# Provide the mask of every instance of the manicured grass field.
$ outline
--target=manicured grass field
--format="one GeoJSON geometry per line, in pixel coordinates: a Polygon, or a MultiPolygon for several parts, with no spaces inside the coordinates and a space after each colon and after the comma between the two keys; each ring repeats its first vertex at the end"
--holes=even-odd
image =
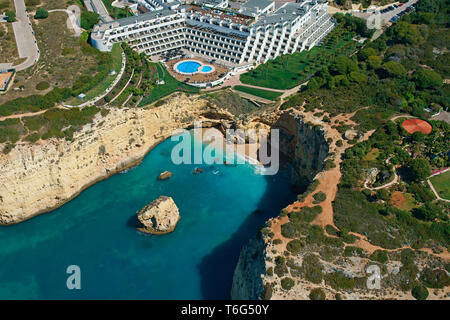
{"type": "Polygon", "coordinates": [[[283,92],[277,92],[273,91],[265,90],[243,86],[237,85],[239,86],[234,86],[234,89],[239,91],[253,95],[259,97],[269,100],[274,100],[283,94],[281,93],[283,92]]]}
{"type": "Polygon", "coordinates": [[[448,171],[435,176],[433,176],[430,180],[430,181],[434,187],[441,198],[445,199],[450,200],[450,171],[448,171]]]}
{"type": "Polygon", "coordinates": [[[327,37],[323,44],[319,47],[314,47],[308,51],[297,52],[293,54],[281,56],[277,58],[259,66],[255,69],[241,75],[240,79],[242,83],[264,87],[278,89],[287,89],[292,88],[304,82],[313,74],[324,66],[328,65],[337,55],[347,55],[352,53],[361,45],[357,42],[352,40],[353,35],[344,31],[339,28],[335,28],[327,37]]]}
{"type": "Polygon", "coordinates": [[[186,84],[179,81],[174,78],[165,70],[164,66],[159,63],[158,62],[157,67],[160,80],[164,80],[164,84],[158,85],[151,89],[150,94],[143,98],[139,105],[139,106],[143,106],[149,104],[174,92],[179,91],[190,93],[199,93],[201,89],[186,84]]]}

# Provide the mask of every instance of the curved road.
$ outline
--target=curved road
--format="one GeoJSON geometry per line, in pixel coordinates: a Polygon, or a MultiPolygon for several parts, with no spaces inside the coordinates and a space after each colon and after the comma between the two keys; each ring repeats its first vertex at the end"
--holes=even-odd
{"type": "Polygon", "coordinates": [[[70,6],[69,8],[65,9],[56,9],[47,11],[50,13],[53,12],[64,12],[68,14],[69,20],[71,24],[71,26],[70,27],[68,22],[68,28],[72,28],[75,33],[75,36],[78,37],[81,35],[82,31],[81,26],[80,28],[80,23],[77,18],[73,10],[78,10],[80,9],[76,6],[70,6]],[[71,9],[71,7],[76,7],[71,9]]]}

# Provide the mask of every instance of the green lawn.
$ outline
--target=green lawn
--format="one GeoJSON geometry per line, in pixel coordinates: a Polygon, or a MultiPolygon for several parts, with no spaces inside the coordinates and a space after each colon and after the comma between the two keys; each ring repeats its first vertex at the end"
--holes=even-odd
{"type": "Polygon", "coordinates": [[[281,93],[283,92],[277,92],[273,91],[265,90],[243,86],[237,85],[239,86],[234,86],[234,89],[239,91],[253,95],[259,97],[269,100],[274,100],[283,94],[281,93]]]}
{"type": "Polygon", "coordinates": [[[314,47],[308,51],[297,52],[289,55],[280,56],[240,76],[241,83],[276,89],[287,89],[292,88],[306,81],[313,74],[324,66],[326,66],[337,56],[345,54],[346,55],[353,53],[357,48],[361,46],[358,42],[352,40],[353,35],[339,28],[335,28],[327,37],[323,44],[319,47],[314,47]]]}
{"type": "Polygon", "coordinates": [[[106,78],[92,89],[85,93],[86,97],[81,101],[76,97],[72,99],[68,103],[72,105],[78,105],[96,97],[104,93],[107,88],[111,85],[119,74],[122,64],[122,50],[119,44],[114,44],[113,48],[111,52],[112,60],[112,69],[116,70],[116,75],[110,75],[108,74],[106,78]]]}
{"type": "Polygon", "coordinates": [[[174,92],[179,91],[190,93],[199,93],[201,89],[186,84],[179,81],[172,77],[159,62],[157,66],[159,78],[160,80],[164,80],[164,84],[160,85],[156,85],[152,90],[151,88],[150,94],[144,97],[138,106],[143,106],[149,104],[174,92]]]}
{"type": "Polygon", "coordinates": [[[450,171],[447,171],[447,172],[439,174],[440,175],[433,176],[430,180],[432,184],[441,198],[445,199],[450,200],[450,171]]]}

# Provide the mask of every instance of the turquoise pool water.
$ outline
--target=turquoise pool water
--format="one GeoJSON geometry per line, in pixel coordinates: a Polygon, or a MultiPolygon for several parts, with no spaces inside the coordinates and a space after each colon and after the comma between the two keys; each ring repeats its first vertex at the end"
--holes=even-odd
{"type": "Polygon", "coordinates": [[[208,66],[203,66],[201,70],[201,72],[206,72],[204,73],[209,72],[212,70],[212,67],[208,66]]]}
{"type": "Polygon", "coordinates": [[[185,61],[180,63],[176,66],[176,67],[179,72],[184,73],[196,73],[201,65],[200,63],[193,61],[185,61]]]}
{"type": "Polygon", "coordinates": [[[156,147],[146,156],[141,165],[124,173],[118,174],[87,189],[72,201],[58,209],[15,226],[0,227],[0,299],[20,298],[43,299],[225,299],[229,298],[233,273],[241,248],[256,232],[269,217],[277,215],[281,208],[293,200],[294,195],[288,187],[289,171],[281,171],[277,176],[265,176],[257,174],[253,165],[174,165],[170,159],[171,150],[175,142],[167,141],[156,147]],[[174,233],[162,236],[143,235],[135,230],[136,211],[160,195],[172,196],[179,208],[181,219],[174,233]],[[78,265],[81,269],[81,290],[66,290],[66,268],[70,265],[78,265]],[[171,179],[157,182],[156,178],[164,169],[175,173],[171,179]],[[193,174],[194,167],[201,167],[205,172],[198,174],[193,174]]]}

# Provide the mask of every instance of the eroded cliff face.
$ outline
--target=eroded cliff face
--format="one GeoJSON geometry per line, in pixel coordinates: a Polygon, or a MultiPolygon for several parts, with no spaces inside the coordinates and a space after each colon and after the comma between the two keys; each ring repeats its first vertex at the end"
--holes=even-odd
{"type": "MultiPolygon", "coordinates": [[[[292,184],[299,186],[307,186],[323,168],[323,163],[329,153],[329,147],[322,129],[318,126],[305,122],[301,115],[294,111],[287,111],[279,113],[268,115],[257,120],[268,125],[273,129],[279,129],[280,143],[280,151],[284,154],[289,157],[292,165],[292,184]]],[[[265,242],[262,237],[255,237],[248,242],[243,248],[234,274],[231,295],[232,299],[255,299],[268,298],[271,294],[272,288],[264,284],[264,276],[266,273],[266,258],[271,255],[271,246],[265,242]]]]}
{"type": "Polygon", "coordinates": [[[329,146],[326,140],[324,132],[321,127],[305,122],[301,115],[293,111],[282,113],[272,128],[279,128],[280,132],[280,151],[290,158],[292,165],[292,183],[297,186],[305,186],[312,182],[317,173],[323,170],[325,160],[329,153],[329,146]]]}
{"type": "Polygon", "coordinates": [[[231,294],[232,299],[237,300],[246,300],[250,299],[253,300],[260,299],[263,295],[263,276],[266,272],[266,266],[265,262],[266,258],[266,245],[259,233],[258,236],[252,239],[242,248],[236,268],[234,273],[231,294]]]}
{"type": "MultiPolygon", "coordinates": [[[[205,100],[178,95],[160,107],[148,109],[112,109],[104,119],[99,113],[91,124],[87,125],[80,131],[75,133],[73,141],[53,139],[31,145],[27,143],[19,144],[6,155],[0,154],[0,224],[4,225],[17,223],[60,206],[74,197],[90,185],[126,168],[137,164],[152,147],[168,138],[178,128],[186,128],[192,125],[193,121],[203,119],[203,113],[212,113],[205,100]]],[[[212,125],[214,121],[205,121],[212,125]]]]}

